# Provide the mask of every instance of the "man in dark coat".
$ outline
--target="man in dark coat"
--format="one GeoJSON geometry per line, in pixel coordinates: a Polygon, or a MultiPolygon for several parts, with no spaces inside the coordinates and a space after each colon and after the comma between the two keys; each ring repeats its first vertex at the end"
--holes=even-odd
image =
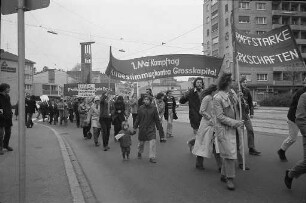
{"type": "Polygon", "coordinates": [[[180,102],[181,104],[185,104],[187,101],[189,105],[189,117],[191,126],[193,129],[193,138],[187,142],[188,146],[192,152],[192,148],[195,142],[195,137],[199,128],[202,117],[200,113],[199,112],[201,104],[201,94],[204,88],[204,83],[203,78],[199,77],[194,80],[193,85],[193,89],[191,89],[181,97],[180,102]]]}
{"type": "Polygon", "coordinates": [[[10,93],[10,87],[7,83],[2,83],[0,86],[0,155],[4,154],[3,153],[3,148],[7,149],[9,151],[13,151],[13,149],[9,146],[9,142],[11,135],[12,118],[13,115],[12,108],[10,100],[9,91],[10,93]]]}
{"type": "Polygon", "coordinates": [[[134,132],[139,126],[139,133],[138,138],[139,142],[138,149],[138,159],[142,158],[142,154],[144,150],[144,145],[147,140],[149,143],[149,161],[152,163],[156,163],[156,133],[155,124],[158,130],[161,128],[161,122],[160,122],[158,114],[157,109],[155,106],[151,105],[152,99],[153,98],[149,95],[145,95],[143,98],[144,105],[140,106],[138,110],[138,114],[136,120],[134,124],[134,132]]]}
{"type": "Polygon", "coordinates": [[[254,155],[256,156],[260,155],[261,152],[260,152],[255,149],[254,136],[254,131],[252,125],[251,119],[249,118],[252,118],[254,114],[254,110],[252,97],[250,91],[247,87],[247,81],[246,77],[242,77],[240,80],[240,83],[243,96],[241,99],[242,99],[242,120],[244,120],[244,124],[246,128],[247,132],[248,143],[249,153],[250,155],[254,155]]]}
{"type": "Polygon", "coordinates": [[[35,112],[35,110],[37,110],[36,102],[35,100],[35,96],[33,95],[28,99],[27,97],[25,102],[26,106],[26,124],[27,128],[32,128],[33,126],[33,124],[32,117],[35,112]]]}

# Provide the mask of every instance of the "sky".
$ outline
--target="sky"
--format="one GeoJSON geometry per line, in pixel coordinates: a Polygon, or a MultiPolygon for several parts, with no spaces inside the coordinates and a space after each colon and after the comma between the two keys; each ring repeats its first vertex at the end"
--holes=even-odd
{"type": "MultiPolygon", "coordinates": [[[[166,54],[202,54],[203,28],[203,0],[84,0],[50,0],[50,7],[42,9],[30,11],[25,13],[25,33],[26,59],[36,62],[35,67],[39,72],[45,66],[52,68],[67,70],[71,70],[75,65],[81,61],[81,42],[94,41],[92,45],[92,63],[93,70],[104,72],[109,61],[109,51],[111,45],[114,57],[121,59],[129,59],[147,56],[166,54]],[[58,34],[51,34],[47,31],[54,32],[58,34]]],[[[9,52],[16,54],[18,53],[17,44],[17,14],[2,15],[1,23],[2,28],[1,39],[1,48],[9,52]]]]}

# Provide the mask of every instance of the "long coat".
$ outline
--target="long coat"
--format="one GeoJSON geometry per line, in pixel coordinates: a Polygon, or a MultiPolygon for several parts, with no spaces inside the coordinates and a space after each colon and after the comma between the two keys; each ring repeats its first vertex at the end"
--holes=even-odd
{"type": "Polygon", "coordinates": [[[214,97],[213,101],[216,118],[215,132],[218,140],[220,152],[220,156],[223,158],[232,159],[237,159],[237,153],[236,134],[237,130],[240,136],[240,130],[234,127],[239,121],[235,119],[239,118],[238,100],[237,96],[234,91],[231,91],[233,95],[233,104],[229,98],[229,94],[223,91],[219,91],[214,97]]]}
{"type": "Polygon", "coordinates": [[[93,104],[90,109],[87,116],[87,123],[90,123],[91,121],[91,127],[100,128],[101,128],[101,126],[99,121],[100,115],[100,106],[99,104],[97,109],[95,104],[93,104]]]}
{"type": "Polygon", "coordinates": [[[159,130],[161,127],[161,122],[160,122],[157,110],[155,106],[151,105],[145,106],[147,105],[142,105],[138,110],[138,114],[136,120],[134,124],[134,127],[135,129],[139,127],[139,131],[138,140],[141,141],[149,141],[153,139],[156,139],[156,130],[155,125],[159,130]]]}
{"type": "Polygon", "coordinates": [[[211,95],[208,95],[203,98],[200,109],[200,114],[203,115],[198,132],[197,133],[194,147],[192,152],[194,155],[204,157],[211,158],[212,154],[214,140],[213,131],[214,133],[215,118],[213,110],[213,99],[211,95]]]}
{"type": "Polygon", "coordinates": [[[79,109],[78,109],[80,117],[80,127],[87,127],[88,125],[88,123],[86,123],[87,115],[90,108],[90,106],[86,104],[82,103],[79,105],[79,109]]]}
{"type": "Polygon", "coordinates": [[[188,91],[187,94],[180,98],[180,103],[185,104],[187,101],[189,104],[189,116],[191,127],[194,129],[198,129],[200,124],[201,119],[202,117],[200,113],[199,113],[201,102],[200,98],[196,90],[194,89],[192,89],[188,91]]]}
{"type": "Polygon", "coordinates": [[[9,127],[13,125],[12,121],[13,111],[12,113],[12,108],[10,100],[10,96],[6,94],[7,95],[0,93],[0,107],[1,111],[0,116],[0,127],[9,127]]]}

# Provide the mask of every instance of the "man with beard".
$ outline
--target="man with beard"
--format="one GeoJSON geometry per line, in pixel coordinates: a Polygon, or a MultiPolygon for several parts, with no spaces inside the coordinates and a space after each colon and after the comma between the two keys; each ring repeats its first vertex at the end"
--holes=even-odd
{"type": "Polygon", "coordinates": [[[193,85],[194,88],[185,93],[181,98],[180,101],[181,104],[185,104],[187,101],[189,105],[189,117],[191,126],[193,129],[193,138],[187,142],[191,152],[195,142],[195,137],[199,128],[202,117],[200,113],[199,112],[201,104],[201,94],[204,88],[204,83],[203,78],[199,77],[194,80],[193,85]]]}

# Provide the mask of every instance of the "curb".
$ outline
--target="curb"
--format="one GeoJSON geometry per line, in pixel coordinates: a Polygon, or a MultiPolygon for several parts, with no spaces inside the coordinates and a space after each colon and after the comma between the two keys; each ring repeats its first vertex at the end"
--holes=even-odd
{"type": "Polygon", "coordinates": [[[72,161],[69,157],[68,149],[70,148],[64,141],[57,131],[50,127],[45,125],[39,124],[46,127],[52,131],[56,136],[59,143],[61,152],[64,162],[66,173],[70,187],[71,195],[72,193],[72,198],[74,203],[85,203],[85,200],[79,183],[73,166],[72,161]]]}

